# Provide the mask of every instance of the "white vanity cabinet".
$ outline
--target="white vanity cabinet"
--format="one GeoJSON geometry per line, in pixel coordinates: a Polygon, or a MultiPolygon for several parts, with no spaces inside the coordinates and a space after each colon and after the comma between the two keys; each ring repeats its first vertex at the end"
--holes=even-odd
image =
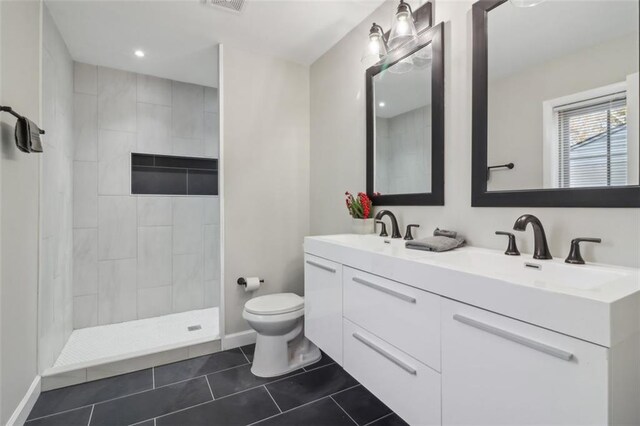
{"type": "Polygon", "coordinates": [[[305,259],[305,335],[339,364],[342,365],[343,344],[342,335],[342,265],[319,257],[306,254],[305,259]]]}
{"type": "Polygon", "coordinates": [[[547,261],[542,273],[523,268],[522,262],[532,262],[530,258],[513,259],[497,252],[468,248],[449,254],[424,254],[404,249],[403,241],[386,241],[373,236],[341,236],[305,238],[305,323],[307,336],[339,363],[356,379],[411,425],[511,425],[640,425],[640,273],[635,270],[592,268],[575,269],[586,278],[606,275],[613,277],[609,288],[587,286],[584,290],[559,286],[555,282],[574,272],[560,260],[547,261]],[[503,262],[498,273],[484,265],[503,262]],[[504,280],[504,270],[510,270],[513,282],[504,280]]]}
{"type": "Polygon", "coordinates": [[[607,425],[609,412],[608,387],[608,349],[457,302],[442,299],[442,425],[607,425]]]}

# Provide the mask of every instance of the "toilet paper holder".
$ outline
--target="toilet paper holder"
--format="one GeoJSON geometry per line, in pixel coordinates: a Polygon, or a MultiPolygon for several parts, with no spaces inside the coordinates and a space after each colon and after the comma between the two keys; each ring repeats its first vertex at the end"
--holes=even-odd
{"type": "MultiPolygon", "coordinates": [[[[238,285],[246,287],[247,283],[245,277],[240,277],[237,279],[237,283],[238,285]]],[[[264,279],[261,279],[259,280],[261,284],[264,283],[264,279]]]]}

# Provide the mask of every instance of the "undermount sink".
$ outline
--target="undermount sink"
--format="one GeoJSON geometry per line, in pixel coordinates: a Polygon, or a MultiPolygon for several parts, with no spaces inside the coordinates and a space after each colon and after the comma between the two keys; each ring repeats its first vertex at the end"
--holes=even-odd
{"type": "Polygon", "coordinates": [[[506,279],[512,282],[544,288],[572,289],[584,291],[599,291],[602,287],[633,274],[636,271],[623,268],[617,268],[594,265],[573,265],[564,263],[562,259],[543,260],[533,259],[530,255],[516,256],[506,256],[500,252],[473,248],[467,248],[462,250],[449,252],[440,254],[439,259],[442,263],[464,270],[471,270],[482,275],[506,279]]]}

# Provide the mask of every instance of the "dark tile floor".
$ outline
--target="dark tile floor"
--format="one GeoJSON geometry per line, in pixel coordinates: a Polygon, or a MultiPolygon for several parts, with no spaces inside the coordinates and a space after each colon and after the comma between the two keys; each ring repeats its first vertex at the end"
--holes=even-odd
{"type": "Polygon", "coordinates": [[[279,425],[354,426],[406,426],[407,424],[328,357],[324,353],[321,360],[314,364],[281,377],[266,379],[256,377],[250,372],[254,345],[243,347],[110,378],[42,393],[29,416],[26,426],[89,426],[116,426],[125,425],[148,426],[233,425],[251,425],[270,426],[279,425]]]}

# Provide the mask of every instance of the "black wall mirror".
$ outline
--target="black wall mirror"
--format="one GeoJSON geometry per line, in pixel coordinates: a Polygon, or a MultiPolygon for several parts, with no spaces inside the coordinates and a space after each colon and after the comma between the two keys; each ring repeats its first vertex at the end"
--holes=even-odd
{"type": "Polygon", "coordinates": [[[639,2],[602,0],[543,1],[531,7],[518,7],[519,1],[495,0],[480,0],[473,5],[473,124],[472,206],[561,207],[640,207],[639,88],[639,2]]]}
{"type": "Polygon", "coordinates": [[[444,76],[443,23],[419,33],[417,43],[398,48],[388,55],[384,63],[376,64],[366,71],[367,170],[367,192],[375,205],[444,205],[444,76]]]}

